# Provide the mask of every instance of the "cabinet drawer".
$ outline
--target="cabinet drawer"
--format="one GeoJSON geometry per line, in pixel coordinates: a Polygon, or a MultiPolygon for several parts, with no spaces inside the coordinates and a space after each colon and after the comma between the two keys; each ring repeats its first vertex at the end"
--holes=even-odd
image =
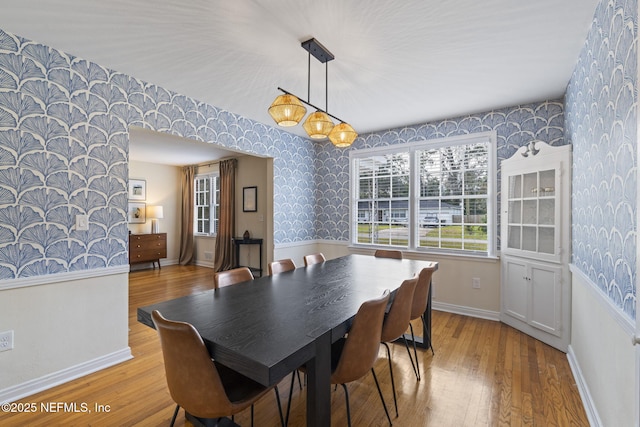
{"type": "Polygon", "coordinates": [[[166,248],[162,248],[154,249],[137,249],[130,251],[130,262],[141,262],[155,260],[166,257],[166,248]]]}
{"type": "Polygon", "coordinates": [[[158,234],[134,234],[130,235],[130,245],[137,244],[145,244],[155,242],[166,242],[166,233],[160,233],[158,234]]]}

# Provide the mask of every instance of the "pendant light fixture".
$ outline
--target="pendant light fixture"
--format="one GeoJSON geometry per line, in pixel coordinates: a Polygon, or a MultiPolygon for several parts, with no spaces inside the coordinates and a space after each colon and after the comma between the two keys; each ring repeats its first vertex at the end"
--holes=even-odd
{"type": "Polygon", "coordinates": [[[304,122],[303,127],[311,139],[323,139],[328,137],[336,147],[349,147],[357,137],[355,130],[347,123],[328,113],[328,62],[335,58],[323,45],[313,38],[302,43],[303,48],[308,51],[308,92],[306,101],[279,87],[277,89],[285,94],[277,97],[271,105],[268,111],[276,123],[281,126],[295,126],[300,122],[306,113],[306,108],[301,104],[303,103],[317,110],[310,114],[304,122]],[[310,103],[310,60],[312,55],[325,65],[325,110],[321,109],[310,103]],[[331,118],[337,120],[339,124],[335,125],[331,118]]]}
{"type": "Polygon", "coordinates": [[[295,95],[284,94],[277,97],[271,105],[268,111],[271,116],[279,126],[289,127],[297,125],[302,119],[306,113],[306,109],[295,95]]]}

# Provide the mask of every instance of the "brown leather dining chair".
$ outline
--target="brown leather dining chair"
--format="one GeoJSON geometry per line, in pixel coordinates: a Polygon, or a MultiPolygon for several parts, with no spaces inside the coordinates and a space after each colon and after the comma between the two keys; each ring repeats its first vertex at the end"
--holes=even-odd
{"type": "Polygon", "coordinates": [[[314,253],[316,254],[305,255],[303,259],[304,259],[304,262],[305,266],[309,266],[309,265],[321,263],[326,261],[326,260],[325,256],[321,253],[314,253]]]}
{"type": "Polygon", "coordinates": [[[253,426],[253,404],[271,390],[275,390],[282,425],[284,426],[279,394],[276,386],[266,387],[212,360],[199,333],[191,324],[165,319],[158,310],[154,310],[151,315],[160,339],[164,362],[167,383],[171,397],[177,405],[171,423],[173,427],[180,407],[193,416],[211,419],[232,416],[251,406],[251,425],[253,426]]]}
{"type": "Polygon", "coordinates": [[[397,291],[394,297],[390,308],[384,319],[381,336],[381,341],[386,350],[389,366],[396,416],[398,416],[398,410],[396,392],[390,350],[388,343],[396,340],[402,337],[412,365],[415,371],[414,361],[406,339],[404,335],[409,326],[412,306],[415,289],[418,281],[418,275],[412,279],[405,280],[397,291]]]}
{"type": "Polygon", "coordinates": [[[234,269],[222,271],[214,273],[214,289],[216,289],[227,286],[247,281],[253,280],[254,277],[251,271],[248,267],[240,267],[234,269]]]}
{"type": "MultiPolygon", "coordinates": [[[[414,294],[412,305],[410,321],[412,321],[420,318],[425,325],[424,313],[428,303],[428,296],[431,284],[432,275],[436,271],[436,267],[427,267],[422,269],[418,275],[418,282],[414,294]]],[[[412,337],[416,364],[414,370],[417,380],[421,380],[414,333],[413,326],[410,322],[409,325],[412,337]]],[[[431,339],[427,331],[427,336],[423,338],[426,339],[433,354],[435,354],[431,339]]]]}
{"type": "Polygon", "coordinates": [[[293,270],[296,268],[294,263],[292,259],[281,259],[283,260],[274,261],[268,264],[268,271],[269,275],[273,275],[293,270]]]}
{"type": "MultiPolygon", "coordinates": [[[[390,425],[392,425],[390,417],[373,367],[377,359],[384,316],[390,295],[387,289],[381,297],[366,301],[359,307],[346,338],[341,338],[332,345],[331,352],[331,384],[339,384],[344,388],[347,414],[348,426],[351,427],[351,421],[348,389],[346,384],[362,378],[368,371],[372,373],[385,413],[390,425]]],[[[288,424],[291,399],[289,399],[285,423],[288,424]]],[[[290,388],[290,397],[293,387],[293,377],[290,388]]],[[[304,366],[299,369],[304,371],[304,366]]]]}
{"type": "Polygon", "coordinates": [[[403,256],[401,251],[397,250],[382,250],[380,249],[375,251],[374,255],[375,257],[384,258],[403,259],[403,256]]]}

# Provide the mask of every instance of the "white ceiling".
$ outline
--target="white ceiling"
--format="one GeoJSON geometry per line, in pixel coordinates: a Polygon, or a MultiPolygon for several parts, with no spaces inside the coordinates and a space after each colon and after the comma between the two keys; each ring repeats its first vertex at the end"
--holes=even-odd
{"type": "MultiPolygon", "coordinates": [[[[274,124],[266,110],[278,93],[279,86],[307,100],[308,55],[299,43],[315,36],[336,58],[328,63],[328,111],[351,124],[359,134],[559,97],[563,95],[588,32],[598,0],[449,0],[351,0],[54,0],[0,0],[0,28],[227,110],[264,123],[274,124]]],[[[325,107],[325,66],[311,57],[311,103],[325,107]]],[[[305,136],[301,126],[283,129],[305,136]]]]}

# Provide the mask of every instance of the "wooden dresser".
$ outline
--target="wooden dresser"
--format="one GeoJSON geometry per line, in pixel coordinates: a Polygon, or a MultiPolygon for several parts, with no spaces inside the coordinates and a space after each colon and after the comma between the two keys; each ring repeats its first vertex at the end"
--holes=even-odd
{"type": "Polygon", "coordinates": [[[166,258],[167,249],[166,240],[166,233],[155,233],[153,234],[129,234],[129,260],[130,264],[145,262],[152,262],[155,269],[155,262],[157,262],[160,269],[160,258],[166,258]]]}

